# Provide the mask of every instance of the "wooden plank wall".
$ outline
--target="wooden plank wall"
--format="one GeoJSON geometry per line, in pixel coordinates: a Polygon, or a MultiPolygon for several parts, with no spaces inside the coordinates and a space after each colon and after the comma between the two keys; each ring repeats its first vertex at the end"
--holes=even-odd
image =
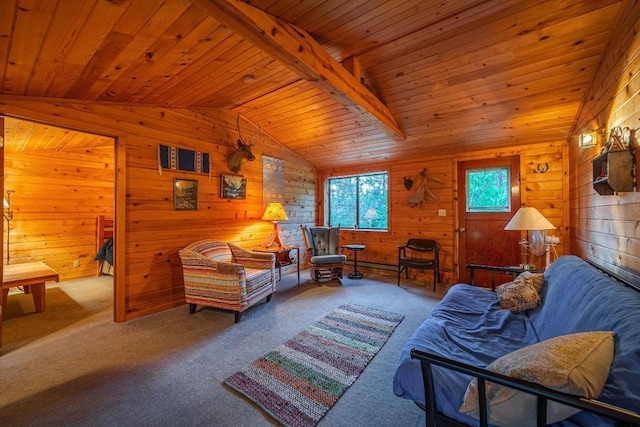
{"type": "MultiPolygon", "coordinates": [[[[577,134],[586,126],[596,122],[608,130],[615,126],[628,127],[634,130],[633,139],[634,147],[639,147],[638,123],[640,119],[640,75],[637,71],[640,67],[640,9],[632,2],[624,2],[620,27],[623,31],[616,32],[595,75],[589,92],[585,94],[585,99],[570,146],[571,170],[571,229],[572,236],[571,253],[580,256],[630,280],[640,283],[640,195],[637,191],[612,195],[598,195],[592,187],[592,159],[598,155],[600,146],[588,149],[579,149],[577,145],[577,134]]],[[[636,171],[640,170],[640,152],[635,150],[636,171]]]]}
{"type": "MultiPolygon", "coordinates": [[[[457,162],[504,156],[520,155],[522,205],[536,207],[558,227],[553,233],[560,238],[560,244],[556,249],[559,255],[566,253],[566,242],[569,236],[568,227],[568,149],[565,142],[559,141],[545,144],[526,145],[509,149],[478,151],[457,155],[438,155],[426,153],[419,155],[413,161],[388,164],[376,164],[363,167],[334,169],[319,171],[319,195],[324,193],[323,183],[327,177],[388,170],[390,182],[390,223],[388,232],[345,229],[341,231],[341,244],[357,243],[366,245],[366,250],[359,256],[359,260],[397,265],[397,247],[413,237],[436,239],[440,248],[441,270],[452,273],[442,278],[453,283],[458,280],[460,262],[457,257],[457,162]],[[443,184],[433,181],[427,185],[439,200],[429,199],[425,207],[410,208],[406,203],[419,183],[420,173],[425,167],[431,176],[443,180],[443,184]],[[404,177],[412,177],[415,186],[408,192],[404,186],[404,177]],[[446,209],[446,217],[438,216],[438,209],[446,209]],[[549,168],[545,174],[540,172],[546,164],[549,168]]],[[[431,272],[412,272],[413,277],[431,282],[431,272]]],[[[320,204],[318,223],[323,223],[324,205],[320,204]]],[[[531,261],[542,265],[539,258],[531,261]]]]}
{"type": "MultiPolygon", "coordinates": [[[[220,199],[220,173],[229,174],[226,158],[237,144],[236,117],[232,114],[212,110],[200,111],[109,103],[82,103],[60,100],[55,101],[1,96],[0,113],[91,132],[116,137],[116,162],[120,163],[119,156],[124,156],[124,172],[116,168],[116,177],[127,175],[125,182],[116,181],[116,198],[122,185],[125,200],[116,200],[116,213],[123,208],[124,224],[116,224],[116,228],[124,227],[124,241],[116,241],[116,251],[124,253],[124,266],[116,265],[116,282],[122,274],[122,296],[123,313],[116,320],[128,320],[185,303],[178,250],[196,240],[206,237],[217,238],[247,247],[266,243],[272,230],[272,224],[262,220],[262,154],[285,160],[285,206],[290,220],[280,223],[283,240],[289,244],[302,245],[299,223],[313,223],[315,216],[315,169],[289,150],[267,137],[253,139],[256,161],[243,164],[240,172],[248,181],[246,201],[220,199]],[[209,152],[212,158],[212,177],[183,172],[158,171],[157,150],[160,143],[209,152]],[[173,211],[173,181],[176,177],[194,179],[199,181],[199,209],[195,211],[173,211]]],[[[241,122],[243,128],[250,132],[252,128],[249,124],[241,122]]]]}
{"type": "Polygon", "coordinates": [[[62,280],[66,280],[95,275],[95,232],[96,216],[102,214],[113,219],[114,191],[114,145],[80,150],[62,151],[5,152],[5,188],[14,191],[11,195],[11,208],[13,212],[10,233],[10,264],[34,261],[42,261],[56,270],[62,280]],[[79,265],[74,267],[74,261],[78,261],[79,265]]]}
{"type": "Polygon", "coordinates": [[[363,260],[393,264],[397,261],[397,246],[413,235],[435,238],[442,246],[442,269],[456,273],[458,268],[455,218],[457,178],[455,174],[457,161],[518,154],[521,158],[523,202],[541,209],[559,228],[561,244],[557,251],[562,255],[568,232],[565,228],[568,221],[565,205],[568,196],[565,182],[568,178],[565,143],[555,142],[494,151],[480,151],[454,156],[425,153],[411,162],[371,165],[366,167],[323,171],[318,179],[313,168],[293,153],[267,138],[255,141],[256,162],[244,164],[241,172],[249,181],[247,200],[220,200],[219,173],[229,173],[225,160],[237,138],[234,116],[228,114],[177,109],[151,108],[105,104],[77,104],[73,102],[52,102],[0,96],[0,112],[83,130],[116,136],[126,151],[125,253],[124,292],[125,320],[182,304],[183,298],[178,249],[205,235],[235,242],[246,247],[262,244],[269,236],[271,225],[260,220],[262,213],[262,154],[285,159],[285,203],[290,220],[279,224],[285,242],[302,246],[299,224],[321,223],[323,207],[316,193],[325,176],[383,170],[389,170],[391,182],[391,228],[389,233],[343,230],[343,242],[360,242],[368,245],[363,260]],[[166,171],[159,175],[157,165],[157,146],[160,142],[211,152],[213,160],[212,181],[205,176],[166,171]],[[403,177],[411,176],[415,181],[424,167],[433,176],[443,180],[445,184],[434,183],[431,188],[438,198],[437,202],[429,202],[426,208],[409,208],[405,201],[411,193],[404,188],[403,177]],[[194,212],[174,212],[172,200],[173,177],[196,178],[200,184],[199,210],[194,212]],[[549,163],[551,172],[542,175],[535,169],[538,163],[549,163]],[[438,209],[447,209],[447,217],[438,217],[438,209]]]}

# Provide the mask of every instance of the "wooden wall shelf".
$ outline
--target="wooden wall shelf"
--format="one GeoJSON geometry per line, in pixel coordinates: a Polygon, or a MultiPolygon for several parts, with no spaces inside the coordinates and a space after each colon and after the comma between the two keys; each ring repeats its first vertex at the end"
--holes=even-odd
{"type": "Polygon", "coordinates": [[[634,169],[634,158],[633,151],[629,150],[617,150],[603,153],[592,160],[593,174],[593,186],[597,193],[601,195],[612,195],[619,192],[631,192],[635,190],[634,169]]]}

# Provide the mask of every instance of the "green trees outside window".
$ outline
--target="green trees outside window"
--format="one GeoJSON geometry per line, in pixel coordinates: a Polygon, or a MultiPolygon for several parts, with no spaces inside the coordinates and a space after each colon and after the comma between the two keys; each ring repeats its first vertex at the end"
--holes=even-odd
{"type": "Polygon", "coordinates": [[[345,228],[351,228],[381,230],[387,230],[388,226],[388,176],[386,172],[382,173],[329,178],[329,225],[345,228]]]}
{"type": "Polygon", "coordinates": [[[510,171],[508,166],[495,168],[471,169],[467,171],[467,212],[510,212],[510,171]]]}

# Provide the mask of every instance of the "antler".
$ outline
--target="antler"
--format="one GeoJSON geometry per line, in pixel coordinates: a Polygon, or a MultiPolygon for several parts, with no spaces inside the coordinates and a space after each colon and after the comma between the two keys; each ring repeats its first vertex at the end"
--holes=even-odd
{"type": "Polygon", "coordinates": [[[261,129],[259,123],[258,126],[258,132],[253,135],[249,140],[248,143],[243,140],[242,137],[239,123],[240,115],[238,115],[237,118],[237,128],[239,137],[238,141],[243,144],[246,145],[253,145],[252,142],[255,137],[261,134],[261,129]]]}
{"type": "Polygon", "coordinates": [[[253,139],[257,136],[261,134],[261,129],[259,123],[258,126],[258,132],[252,136],[249,140],[249,145],[254,145],[251,143],[253,139]]]}
{"type": "Polygon", "coordinates": [[[238,138],[238,142],[240,142],[244,144],[244,142],[242,139],[241,130],[240,132],[240,127],[239,122],[240,116],[238,113],[236,123],[237,124],[238,138]]]}

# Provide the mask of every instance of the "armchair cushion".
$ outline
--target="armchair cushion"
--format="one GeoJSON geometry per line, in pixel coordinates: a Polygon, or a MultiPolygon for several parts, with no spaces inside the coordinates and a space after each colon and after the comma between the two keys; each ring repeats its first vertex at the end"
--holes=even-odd
{"type": "Polygon", "coordinates": [[[198,253],[188,249],[184,249],[179,252],[183,268],[183,276],[185,280],[185,288],[192,285],[205,285],[215,283],[222,285],[243,286],[244,281],[240,280],[244,274],[244,267],[238,264],[212,261],[212,260],[198,253]]]}
{"type": "Polygon", "coordinates": [[[309,229],[313,243],[312,249],[313,255],[320,256],[337,254],[339,249],[338,232],[338,228],[324,227],[314,227],[309,229]]]}
{"type": "Polygon", "coordinates": [[[271,253],[257,252],[250,251],[233,244],[228,244],[235,262],[240,264],[247,268],[262,269],[268,269],[275,265],[275,261],[274,254],[271,253]]]}
{"type": "Polygon", "coordinates": [[[338,254],[336,255],[327,255],[315,256],[311,257],[310,262],[317,265],[324,264],[344,263],[347,259],[346,255],[342,254],[338,254]]]}
{"type": "Polygon", "coordinates": [[[213,261],[230,262],[233,260],[233,255],[229,246],[229,245],[223,242],[212,240],[201,240],[190,245],[184,249],[189,249],[213,261]]]}

